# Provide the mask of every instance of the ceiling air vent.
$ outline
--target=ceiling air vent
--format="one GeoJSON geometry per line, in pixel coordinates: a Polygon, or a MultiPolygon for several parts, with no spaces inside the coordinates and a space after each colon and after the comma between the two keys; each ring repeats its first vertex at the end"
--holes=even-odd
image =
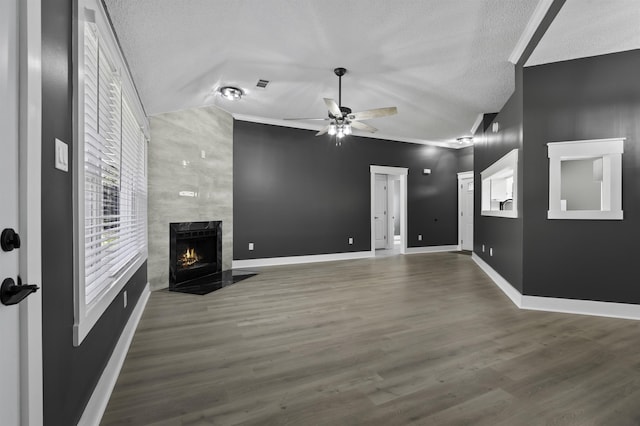
{"type": "Polygon", "coordinates": [[[259,79],[257,84],[256,86],[260,88],[266,88],[269,82],[268,80],[259,79]]]}

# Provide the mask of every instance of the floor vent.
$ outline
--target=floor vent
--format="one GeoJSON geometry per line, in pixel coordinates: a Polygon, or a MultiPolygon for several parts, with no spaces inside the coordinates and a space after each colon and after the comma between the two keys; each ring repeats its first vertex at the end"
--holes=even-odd
{"type": "Polygon", "coordinates": [[[260,88],[266,88],[269,82],[268,80],[259,79],[257,84],[256,86],[260,88]]]}

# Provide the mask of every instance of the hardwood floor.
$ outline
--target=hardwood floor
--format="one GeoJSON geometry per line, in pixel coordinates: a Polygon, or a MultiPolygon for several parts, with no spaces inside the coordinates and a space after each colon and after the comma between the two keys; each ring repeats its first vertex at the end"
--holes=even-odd
{"type": "Polygon", "coordinates": [[[635,321],[519,310],[512,304],[466,254],[437,253],[279,267],[261,268],[259,275],[203,297],[164,291],[152,293],[103,419],[102,425],[405,425],[640,425],[640,323],[635,321]]]}

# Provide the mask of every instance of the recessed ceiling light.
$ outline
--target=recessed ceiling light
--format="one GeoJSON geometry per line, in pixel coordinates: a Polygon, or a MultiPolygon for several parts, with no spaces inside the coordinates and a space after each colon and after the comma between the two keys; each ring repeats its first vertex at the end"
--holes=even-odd
{"type": "Polygon", "coordinates": [[[473,138],[474,137],[467,136],[463,137],[457,138],[457,142],[460,144],[468,144],[473,142],[473,138]]]}
{"type": "Polygon", "coordinates": [[[230,86],[224,86],[219,89],[219,93],[220,93],[222,97],[228,100],[240,100],[243,94],[242,90],[236,87],[230,86]]]}

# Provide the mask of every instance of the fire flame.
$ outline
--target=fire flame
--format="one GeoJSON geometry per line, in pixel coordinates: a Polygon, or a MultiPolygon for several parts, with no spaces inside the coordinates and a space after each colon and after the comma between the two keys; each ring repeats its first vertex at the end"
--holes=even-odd
{"type": "Polygon", "coordinates": [[[180,266],[185,267],[191,266],[197,263],[201,259],[196,252],[194,248],[188,248],[181,256],[179,259],[180,266]]]}

